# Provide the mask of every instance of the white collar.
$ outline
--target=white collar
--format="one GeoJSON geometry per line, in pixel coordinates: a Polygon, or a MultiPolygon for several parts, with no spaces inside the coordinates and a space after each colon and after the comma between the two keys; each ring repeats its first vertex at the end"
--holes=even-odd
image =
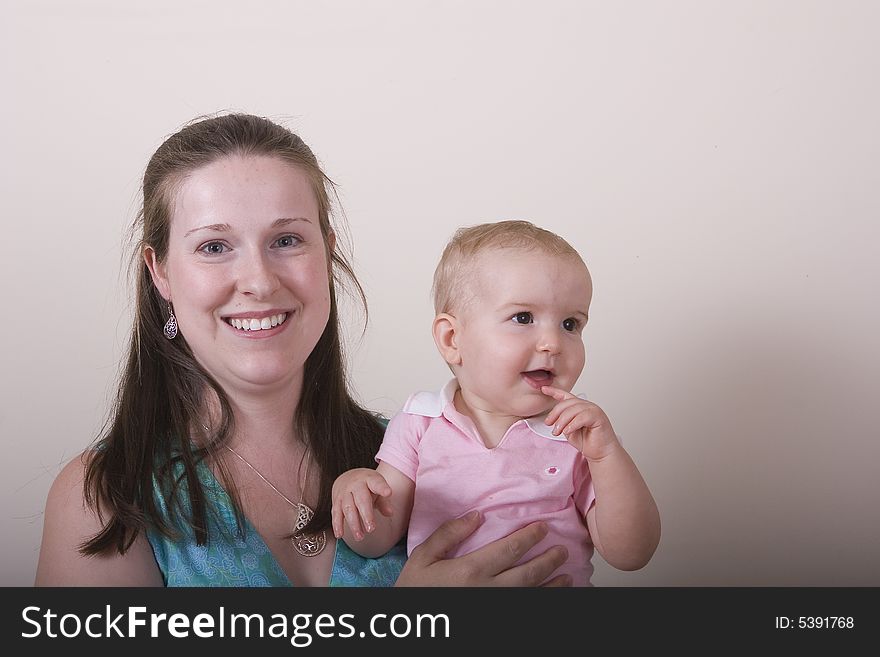
{"type": "MultiPolygon", "coordinates": [[[[460,387],[456,378],[452,378],[440,391],[432,392],[417,392],[410,396],[403,408],[402,412],[415,415],[434,418],[442,416],[445,409],[453,403],[455,393],[460,387]]],[[[552,434],[552,428],[544,423],[545,414],[540,416],[525,418],[524,422],[536,434],[555,441],[568,441],[563,435],[556,436],[552,434]]]]}

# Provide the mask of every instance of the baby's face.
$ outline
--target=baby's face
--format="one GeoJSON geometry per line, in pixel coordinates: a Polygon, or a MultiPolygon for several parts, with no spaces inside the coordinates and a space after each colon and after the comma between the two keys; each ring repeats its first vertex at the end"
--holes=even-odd
{"type": "Polygon", "coordinates": [[[570,392],[581,373],[586,359],[582,335],[587,320],[592,293],[591,279],[586,266],[576,258],[552,256],[538,251],[514,249],[495,249],[480,255],[469,284],[468,300],[457,314],[459,321],[457,340],[461,361],[455,370],[462,390],[487,410],[506,415],[529,417],[547,412],[555,401],[540,391],[547,384],[570,392]]]}

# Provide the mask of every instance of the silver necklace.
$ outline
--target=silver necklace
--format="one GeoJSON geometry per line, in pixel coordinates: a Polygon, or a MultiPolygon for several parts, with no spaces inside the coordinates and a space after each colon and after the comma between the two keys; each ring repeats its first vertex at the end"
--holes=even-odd
{"type": "Polygon", "coordinates": [[[304,491],[311,459],[307,463],[305,476],[301,488],[301,500],[297,503],[293,502],[265,477],[249,462],[237,452],[228,446],[223,446],[249,468],[276,493],[297,511],[297,518],[294,528],[294,533],[290,540],[295,550],[301,555],[307,557],[314,557],[321,553],[326,545],[326,530],[313,534],[306,534],[302,531],[314,515],[313,509],[304,503],[304,491]]]}

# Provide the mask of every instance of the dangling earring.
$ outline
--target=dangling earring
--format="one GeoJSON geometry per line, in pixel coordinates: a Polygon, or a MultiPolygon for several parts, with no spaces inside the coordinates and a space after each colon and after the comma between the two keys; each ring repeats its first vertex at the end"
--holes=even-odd
{"type": "Polygon", "coordinates": [[[177,336],[178,332],[177,321],[172,308],[170,301],[167,302],[169,318],[164,327],[164,334],[167,339],[172,340],[177,336]]]}

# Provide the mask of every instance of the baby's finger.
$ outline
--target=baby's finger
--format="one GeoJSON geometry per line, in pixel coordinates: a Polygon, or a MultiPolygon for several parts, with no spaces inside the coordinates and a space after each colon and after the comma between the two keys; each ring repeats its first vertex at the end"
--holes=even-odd
{"type": "Polygon", "coordinates": [[[343,499],[342,511],[348,526],[351,530],[355,540],[362,540],[364,535],[364,531],[360,521],[360,517],[357,506],[353,497],[351,494],[346,494],[343,499]]]}
{"type": "Polygon", "coordinates": [[[591,427],[595,424],[595,415],[590,408],[579,408],[567,409],[556,421],[552,433],[555,435],[568,435],[580,429],[591,427]]]}
{"type": "Polygon", "coordinates": [[[372,532],[375,528],[373,512],[373,495],[367,486],[361,486],[353,491],[353,498],[364,527],[367,533],[372,532]]]}
{"type": "Polygon", "coordinates": [[[552,408],[545,419],[545,424],[549,425],[558,424],[559,418],[564,412],[574,407],[578,407],[584,404],[585,402],[579,398],[573,397],[574,398],[569,398],[558,403],[552,408]]]}
{"type": "Polygon", "coordinates": [[[369,489],[373,493],[382,497],[389,497],[392,493],[392,489],[383,476],[382,476],[377,473],[375,473],[367,478],[366,482],[369,489]]]}
{"type": "Polygon", "coordinates": [[[544,394],[550,396],[559,401],[564,400],[568,398],[575,397],[571,393],[556,387],[552,386],[542,386],[541,391],[544,394]]]}
{"type": "Polygon", "coordinates": [[[387,497],[377,497],[375,501],[375,507],[383,516],[387,517],[391,517],[393,514],[393,508],[390,499],[387,497]]]}
{"type": "Polygon", "coordinates": [[[343,528],[344,518],[341,509],[341,505],[337,499],[334,499],[331,509],[331,524],[333,533],[335,538],[341,538],[344,530],[343,528]]]}

